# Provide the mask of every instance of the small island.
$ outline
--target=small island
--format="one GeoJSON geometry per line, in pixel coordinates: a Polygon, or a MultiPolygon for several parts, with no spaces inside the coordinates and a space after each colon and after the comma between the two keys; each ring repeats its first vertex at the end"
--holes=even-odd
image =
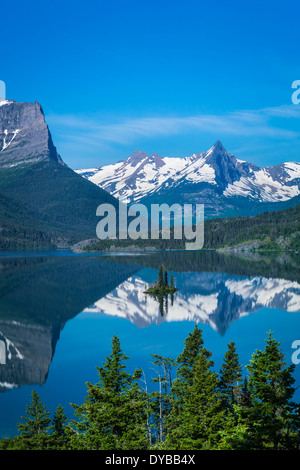
{"type": "Polygon", "coordinates": [[[163,265],[160,265],[158,275],[158,279],[156,283],[156,284],[150,286],[144,293],[156,296],[161,295],[166,296],[164,295],[173,294],[178,290],[174,285],[174,282],[173,275],[171,275],[170,280],[170,284],[169,286],[168,275],[168,270],[164,269],[163,265]]]}

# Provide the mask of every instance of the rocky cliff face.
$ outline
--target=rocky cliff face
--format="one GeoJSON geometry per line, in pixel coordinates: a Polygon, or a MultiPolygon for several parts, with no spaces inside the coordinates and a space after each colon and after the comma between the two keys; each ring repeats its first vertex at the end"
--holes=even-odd
{"type": "Polygon", "coordinates": [[[13,321],[2,321],[0,318],[0,340],[2,347],[2,359],[0,367],[0,392],[19,387],[23,385],[44,384],[47,378],[50,365],[54,354],[55,346],[59,336],[60,329],[58,328],[34,325],[28,325],[13,321]]]}
{"type": "Polygon", "coordinates": [[[13,101],[2,101],[0,104],[0,168],[8,168],[19,165],[23,163],[37,162],[49,159],[53,160],[63,165],[65,165],[59,155],[53,143],[49,129],[45,121],[44,113],[40,104],[36,102],[32,103],[20,103],[13,101]]]}
{"type": "Polygon", "coordinates": [[[80,176],[64,164],[53,143],[41,105],[37,102],[31,103],[21,103],[5,100],[0,103],[0,226],[5,239],[4,246],[0,237],[0,249],[22,249],[30,247],[34,248],[72,243],[91,238],[96,237],[96,227],[99,219],[96,215],[97,206],[106,202],[118,207],[118,201],[108,193],[80,176]]]}

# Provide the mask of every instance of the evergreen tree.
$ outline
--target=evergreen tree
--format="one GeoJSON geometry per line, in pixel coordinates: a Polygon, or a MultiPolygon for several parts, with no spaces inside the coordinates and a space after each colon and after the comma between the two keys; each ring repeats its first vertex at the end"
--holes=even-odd
{"type": "Polygon", "coordinates": [[[255,448],[255,441],[251,433],[250,426],[250,417],[252,413],[252,404],[251,393],[249,389],[247,377],[246,376],[240,389],[240,393],[238,399],[238,404],[234,403],[232,407],[228,408],[232,411],[233,418],[231,424],[228,424],[221,432],[221,441],[219,444],[219,449],[226,450],[250,450],[255,448]]]}
{"type": "Polygon", "coordinates": [[[46,411],[46,407],[42,403],[38,394],[33,390],[31,395],[32,397],[31,404],[26,407],[26,416],[20,418],[25,422],[17,424],[17,427],[20,432],[19,443],[20,448],[31,449],[42,449],[47,447],[47,433],[51,419],[49,418],[50,412],[46,411]]]}
{"type": "Polygon", "coordinates": [[[222,400],[225,408],[233,413],[233,405],[237,403],[239,396],[240,398],[242,377],[241,371],[242,369],[239,360],[234,341],[228,344],[228,349],[224,357],[224,361],[221,367],[220,372],[220,379],[219,386],[221,393],[222,400]]]}
{"type": "Polygon", "coordinates": [[[165,311],[166,315],[168,314],[169,306],[169,300],[168,295],[169,294],[165,295],[165,311]]]}
{"type": "Polygon", "coordinates": [[[167,287],[169,286],[168,279],[168,271],[169,270],[165,269],[164,274],[164,286],[167,287]]]}
{"type": "Polygon", "coordinates": [[[180,449],[184,450],[189,449],[216,449],[221,438],[220,433],[226,421],[225,415],[220,398],[220,393],[218,390],[218,375],[209,369],[213,366],[213,361],[207,357],[204,349],[202,349],[199,355],[196,357],[193,369],[192,385],[188,385],[183,405],[179,410],[177,426],[170,431],[166,439],[166,448],[171,449],[180,449]]]}
{"type": "Polygon", "coordinates": [[[18,449],[17,440],[17,438],[2,438],[0,441],[0,451],[7,450],[11,450],[18,449]]]}
{"type": "Polygon", "coordinates": [[[251,402],[251,394],[248,387],[248,381],[247,377],[245,377],[241,389],[241,393],[239,401],[239,405],[242,407],[248,408],[250,406],[251,402]]]}
{"type": "Polygon", "coordinates": [[[195,325],[193,332],[189,334],[185,341],[185,346],[182,353],[178,357],[176,362],[178,363],[177,377],[182,379],[185,385],[190,385],[192,381],[193,377],[193,370],[197,356],[203,351],[206,356],[210,358],[211,354],[203,345],[202,330],[195,325]]]}
{"type": "Polygon", "coordinates": [[[164,271],[162,263],[159,268],[158,277],[159,275],[158,280],[158,285],[160,288],[164,287],[164,271]]]}
{"type": "Polygon", "coordinates": [[[247,368],[250,374],[249,379],[244,381],[239,402],[234,407],[238,420],[235,429],[230,429],[223,434],[224,441],[229,449],[249,449],[253,450],[268,449],[298,449],[299,417],[299,406],[292,401],[295,390],[293,386],[295,380],[293,376],[295,365],[287,366],[279,344],[269,332],[264,351],[256,350],[247,368]]]}
{"type": "Polygon", "coordinates": [[[247,367],[250,374],[249,381],[249,389],[251,393],[252,401],[252,407],[250,415],[251,430],[255,438],[257,447],[260,448],[287,448],[292,444],[292,440],[291,432],[297,428],[297,409],[295,404],[292,399],[295,392],[293,372],[295,368],[294,364],[287,366],[282,352],[277,341],[272,338],[272,333],[269,333],[264,351],[256,351],[253,355],[249,365],[247,367]]]}
{"type": "Polygon", "coordinates": [[[194,369],[197,358],[202,352],[208,358],[212,355],[203,345],[202,331],[196,324],[193,331],[185,340],[185,346],[182,352],[178,357],[176,362],[178,366],[175,379],[172,385],[170,403],[171,409],[167,419],[167,428],[169,433],[177,428],[181,421],[180,414],[184,405],[184,400],[187,394],[188,389],[193,383],[194,373],[194,369]]]}
{"type": "Polygon", "coordinates": [[[51,427],[48,412],[36,392],[32,392],[31,404],[26,407],[26,416],[22,417],[23,423],[17,424],[20,434],[13,439],[7,438],[0,440],[0,450],[88,449],[119,450],[144,450],[155,444],[155,448],[186,450],[200,449],[247,450],[274,449],[299,450],[300,406],[293,402],[295,380],[293,376],[295,365],[288,366],[278,343],[269,332],[264,351],[256,350],[247,368],[249,375],[241,384],[241,370],[234,342],[229,343],[219,375],[212,370],[214,365],[210,353],[204,346],[201,330],[196,325],[185,341],[184,349],[177,359],[177,377],[172,383],[171,370],[176,365],[173,359],[156,354],[152,355],[154,366],[158,367],[158,376],[152,381],[158,383],[158,390],[149,394],[146,381],[146,390],[142,391],[138,383],[143,372],[137,369],[132,375],[126,371],[125,361],[129,358],[121,351],[120,341],[115,335],[112,339],[112,350],[102,367],[97,367],[100,381],[94,385],[87,383],[88,393],[83,405],[73,405],[77,419],[68,425],[63,407],[59,405],[54,414],[51,427]]]}
{"type": "Polygon", "coordinates": [[[121,350],[119,339],[115,335],[112,340],[112,352],[102,367],[97,367],[101,381],[96,384],[87,383],[88,393],[86,400],[82,405],[72,405],[75,410],[75,415],[80,421],[72,421],[78,431],[77,437],[73,441],[74,448],[90,449],[115,450],[146,449],[148,444],[145,396],[142,392],[137,382],[142,374],[141,370],[136,370],[132,375],[126,372],[124,362],[128,358],[121,350]]]}
{"type": "Polygon", "coordinates": [[[64,408],[59,404],[54,414],[51,427],[53,430],[51,437],[52,448],[57,449],[62,449],[66,448],[68,443],[67,428],[66,424],[67,422],[67,418],[65,414],[64,408]]]}
{"type": "Polygon", "coordinates": [[[256,448],[283,448],[287,449],[295,445],[296,433],[299,425],[298,420],[298,409],[296,405],[292,400],[295,390],[293,386],[295,381],[293,374],[295,366],[294,364],[287,366],[279,343],[272,337],[272,333],[270,332],[266,341],[265,351],[261,351],[257,350],[253,355],[249,365],[247,367],[250,374],[248,385],[249,391],[251,395],[251,404],[246,413],[254,443],[256,448]]]}
{"type": "Polygon", "coordinates": [[[159,294],[156,298],[158,300],[159,304],[159,312],[162,317],[164,316],[164,310],[165,300],[165,296],[163,294],[159,294]]]}

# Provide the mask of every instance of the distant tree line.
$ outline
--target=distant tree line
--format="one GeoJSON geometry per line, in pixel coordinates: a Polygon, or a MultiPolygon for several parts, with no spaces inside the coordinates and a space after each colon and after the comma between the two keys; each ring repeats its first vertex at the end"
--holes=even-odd
{"type": "Polygon", "coordinates": [[[198,251],[153,252],[150,256],[131,255],[114,256],[111,254],[106,258],[119,264],[126,264],[135,263],[141,266],[156,269],[161,263],[168,267],[169,271],[178,272],[215,272],[252,277],[252,276],[277,277],[293,281],[300,282],[300,261],[297,252],[281,253],[275,252],[261,253],[257,256],[241,256],[219,252],[214,250],[202,250],[198,251]]]}
{"type": "Polygon", "coordinates": [[[257,246],[262,249],[282,249],[287,248],[294,249],[300,249],[300,205],[280,211],[272,211],[249,217],[235,217],[223,219],[213,219],[206,221],[205,226],[204,248],[216,248],[236,245],[250,241],[258,241],[262,243],[257,246]],[[283,239],[287,239],[285,244],[283,239]]]}
{"type": "MultiPolygon", "coordinates": [[[[295,207],[283,210],[267,212],[254,216],[244,217],[240,216],[236,217],[209,219],[204,222],[204,249],[215,249],[235,246],[247,242],[258,242],[256,249],[271,250],[291,250],[295,251],[300,249],[300,204],[295,207]]],[[[100,240],[85,248],[86,251],[98,251],[128,249],[137,249],[146,250],[150,247],[157,250],[185,250],[185,239],[174,239],[174,228],[171,226],[170,235],[170,239],[151,239],[151,234],[149,233],[148,239],[126,240],[100,240]]]]}
{"type": "Polygon", "coordinates": [[[219,373],[213,371],[212,353],[205,348],[201,329],[196,325],[185,341],[183,350],[176,360],[156,354],[151,355],[158,375],[152,379],[154,390],[150,391],[145,374],[142,369],[129,373],[125,365],[128,358],[123,352],[117,335],[112,338],[112,351],[102,366],[98,367],[99,383],[87,383],[87,396],[81,405],[73,404],[75,419],[68,420],[61,404],[56,410],[52,418],[36,392],[32,391],[32,399],[26,410],[26,414],[18,425],[19,435],[13,438],[5,438],[0,441],[0,450],[22,449],[27,450],[131,450],[163,449],[170,450],[299,450],[300,422],[299,404],[294,402],[294,365],[287,365],[279,343],[268,333],[264,350],[255,350],[247,367],[247,373],[244,377],[234,342],[229,343],[219,373]],[[177,376],[172,377],[174,370],[177,376]]]}
{"type": "MultiPolygon", "coordinates": [[[[88,195],[83,195],[79,199],[82,206],[79,217],[74,223],[74,212],[80,193],[76,192],[65,194],[65,177],[72,177],[63,170],[63,175],[56,179],[56,196],[53,201],[53,190],[51,176],[51,168],[45,169],[40,173],[37,168],[32,172],[25,172],[26,182],[21,179],[22,187],[32,188],[26,192],[26,200],[19,200],[17,196],[22,193],[19,184],[15,187],[16,180],[1,170],[0,189],[0,250],[16,250],[39,249],[54,247],[60,245],[71,245],[81,240],[95,238],[95,243],[85,247],[86,251],[99,251],[127,249],[147,250],[150,248],[158,250],[184,250],[186,239],[174,239],[174,228],[170,229],[170,239],[162,239],[152,240],[149,232],[148,239],[126,240],[96,240],[96,233],[97,217],[91,213],[91,202],[95,199],[94,188],[92,184],[88,185],[88,195]],[[47,205],[45,210],[40,211],[39,200],[36,196],[36,177],[41,184],[41,177],[43,184],[43,203],[47,205]]],[[[250,241],[259,241],[258,249],[280,250],[284,249],[299,250],[300,246],[300,205],[283,210],[266,212],[255,216],[219,218],[206,220],[204,226],[204,249],[214,249],[233,246],[250,241]]],[[[109,195],[103,192],[103,197],[109,199],[109,195]]],[[[81,179],[78,179],[79,188],[81,179]]]]}

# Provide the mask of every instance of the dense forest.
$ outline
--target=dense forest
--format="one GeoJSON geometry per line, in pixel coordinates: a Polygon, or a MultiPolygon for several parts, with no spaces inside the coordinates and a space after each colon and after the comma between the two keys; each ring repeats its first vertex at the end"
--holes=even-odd
{"type": "Polygon", "coordinates": [[[66,246],[91,237],[96,236],[96,227],[98,220],[96,216],[96,210],[99,204],[107,202],[118,207],[118,201],[108,193],[80,176],[66,166],[50,161],[21,165],[9,168],[0,168],[0,250],[20,250],[44,248],[59,246],[66,246]]]}
{"type": "MultiPolygon", "coordinates": [[[[300,248],[300,204],[295,207],[286,209],[279,211],[266,212],[255,216],[222,218],[211,219],[204,221],[204,249],[217,249],[248,244],[248,249],[256,250],[285,251],[298,251],[300,248]]],[[[150,234],[147,239],[130,240],[132,239],[113,241],[115,240],[102,240],[90,245],[85,248],[86,251],[101,251],[114,249],[118,250],[122,249],[139,249],[146,250],[150,248],[160,250],[180,250],[185,249],[185,239],[174,239],[173,231],[171,228],[170,239],[164,239],[152,240],[150,234]]]]}
{"type": "Polygon", "coordinates": [[[266,250],[287,249],[296,250],[300,248],[300,204],[295,207],[279,211],[272,211],[249,217],[238,217],[223,219],[212,219],[205,222],[205,237],[204,248],[216,248],[236,245],[253,241],[258,242],[254,248],[266,250]]]}
{"type": "MultiPolygon", "coordinates": [[[[7,178],[3,169],[1,174],[2,178],[0,188],[0,250],[17,250],[42,249],[60,246],[70,246],[81,240],[88,239],[92,241],[83,249],[87,251],[125,250],[146,250],[150,249],[163,250],[185,250],[185,239],[174,239],[172,227],[169,240],[161,237],[154,241],[149,234],[148,239],[126,240],[96,240],[96,227],[99,220],[95,215],[91,216],[91,206],[96,203],[92,182],[88,187],[90,194],[82,196],[79,189],[81,180],[80,176],[73,193],[70,191],[62,197],[66,182],[70,176],[65,169],[61,170],[63,174],[60,178],[56,178],[55,193],[53,197],[53,186],[51,176],[51,168],[43,168],[43,173],[36,171],[31,174],[24,172],[21,188],[11,176],[7,178]],[[43,185],[38,199],[36,199],[36,184],[43,185]],[[18,195],[23,194],[22,189],[25,184],[27,188],[26,197],[21,200],[18,195]],[[77,197],[80,197],[80,211],[77,206],[77,197]],[[78,218],[74,224],[74,218],[77,213],[78,218]],[[12,192],[11,187],[16,188],[12,192]],[[39,177],[43,175],[42,181],[39,177]]],[[[204,224],[204,249],[217,249],[227,247],[234,247],[248,243],[251,250],[269,250],[273,251],[284,250],[300,250],[300,205],[282,210],[266,212],[255,216],[208,219],[204,224]]]]}
{"type": "Polygon", "coordinates": [[[295,365],[287,365],[279,343],[273,337],[272,331],[267,334],[264,350],[255,350],[244,375],[234,341],[229,343],[219,373],[215,371],[211,352],[205,348],[201,329],[196,325],[185,341],[182,352],[176,360],[153,354],[152,359],[158,375],[152,381],[152,391],[142,368],[130,373],[126,366],[127,356],[123,353],[118,337],[113,336],[111,353],[101,367],[97,367],[99,375],[99,383],[87,383],[87,396],[82,404],[72,404],[75,418],[68,420],[63,407],[59,404],[52,417],[36,392],[32,391],[32,399],[18,425],[19,434],[13,438],[5,438],[0,441],[0,450],[179,450],[299,450],[300,422],[300,405],[293,401],[295,380],[293,376],[295,365]]]}

